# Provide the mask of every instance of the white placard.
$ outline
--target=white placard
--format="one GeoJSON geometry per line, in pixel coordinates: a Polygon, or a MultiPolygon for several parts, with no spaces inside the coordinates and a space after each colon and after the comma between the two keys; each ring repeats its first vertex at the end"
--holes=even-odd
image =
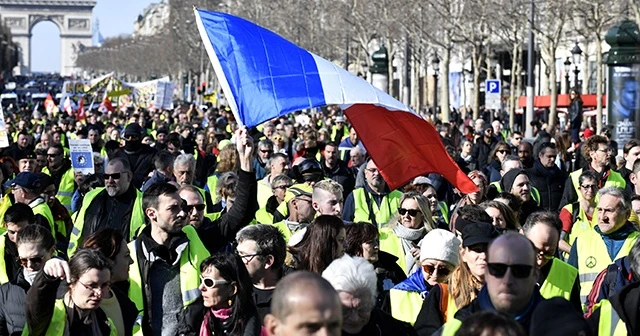
{"type": "Polygon", "coordinates": [[[93,154],[91,145],[89,139],[70,139],[69,141],[71,161],[75,172],[80,172],[86,175],[90,174],[94,174],[95,170],[94,169],[93,154]]]}

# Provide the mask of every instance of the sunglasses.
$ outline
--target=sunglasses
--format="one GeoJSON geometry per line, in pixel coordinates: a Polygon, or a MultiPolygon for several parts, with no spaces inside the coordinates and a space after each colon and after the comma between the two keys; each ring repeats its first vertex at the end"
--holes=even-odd
{"type": "Polygon", "coordinates": [[[447,267],[443,266],[436,267],[432,265],[422,265],[422,267],[425,273],[432,274],[434,274],[437,268],[437,275],[440,276],[448,276],[451,272],[447,267]]]}
{"type": "Polygon", "coordinates": [[[262,150],[261,148],[260,152],[263,153],[272,153],[275,151],[271,150],[262,150]]]}
{"type": "Polygon", "coordinates": [[[418,213],[418,210],[416,209],[408,209],[400,208],[399,207],[398,212],[400,215],[404,215],[408,213],[410,217],[416,217],[418,213]]]}
{"type": "Polygon", "coordinates": [[[50,157],[57,157],[61,155],[61,153],[56,153],[58,154],[48,154],[45,156],[50,157]]]}
{"type": "Polygon", "coordinates": [[[534,266],[528,265],[523,265],[519,264],[509,265],[501,263],[488,263],[487,265],[489,273],[493,276],[499,278],[503,278],[510,267],[513,276],[517,278],[522,279],[529,277],[534,266]]]}
{"type": "Polygon", "coordinates": [[[110,179],[111,178],[115,180],[120,179],[122,173],[114,173],[110,174],[104,173],[106,174],[103,174],[105,181],[110,179]]]}
{"type": "Polygon", "coordinates": [[[27,267],[30,261],[32,265],[39,265],[43,263],[43,257],[34,257],[32,258],[18,258],[18,262],[24,267],[27,267]]]}
{"type": "Polygon", "coordinates": [[[188,205],[184,206],[184,208],[185,212],[190,213],[194,208],[199,212],[204,210],[206,206],[205,204],[195,204],[193,205],[188,205]]]}
{"type": "Polygon", "coordinates": [[[290,185],[281,185],[279,186],[275,186],[273,187],[274,191],[276,189],[283,189],[285,190],[289,188],[290,187],[292,186],[290,185]]]}
{"type": "Polygon", "coordinates": [[[598,189],[598,186],[596,185],[581,185],[580,187],[584,189],[589,189],[593,190],[598,189]]]}
{"type": "Polygon", "coordinates": [[[504,154],[508,151],[506,150],[499,150],[496,152],[503,154],[504,154]]]}
{"type": "Polygon", "coordinates": [[[202,285],[203,283],[206,288],[213,288],[217,286],[218,285],[220,285],[230,283],[226,280],[218,280],[206,277],[204,277],[201,275],[200,277],[202,285]]]}

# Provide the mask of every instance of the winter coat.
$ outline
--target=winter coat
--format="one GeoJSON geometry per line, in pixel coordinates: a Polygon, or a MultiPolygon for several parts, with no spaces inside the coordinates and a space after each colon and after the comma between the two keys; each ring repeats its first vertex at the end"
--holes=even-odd
{"type": "Polygon", "coordinates": [[[30,287],[30,285],[24,277],[22,269],[20,269],[15,278],[8,283],[3,284],[0,288],[0,336],[16,335],[20,335],[26,323],[25,306],[26,294],[30,287]]]}
{"type": "Polygon", "coordinates": [[[548,211],[557,211],[561,201],[564,191],[565,184],[568,177],[568,173],[560,169],[554,165],[553,168],[549,169],[543,166],[539,160],[535,160],[534,167],[527,170],[528,172],[531,185],[538,189],[540,196],[540,207],[548,211]]]}

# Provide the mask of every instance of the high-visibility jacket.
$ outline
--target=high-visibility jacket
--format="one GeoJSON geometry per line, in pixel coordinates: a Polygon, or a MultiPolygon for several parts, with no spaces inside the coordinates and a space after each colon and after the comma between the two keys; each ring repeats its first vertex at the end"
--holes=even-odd
{"type": "Polygon", "coordinates": [[[621,319],[619,315],[612,306],[609,300],[603,298],[593,309],[600,309],[600,315],[598,325],[598,330],[597,335],[624,336],[628,335],[626,324],[621,319]]]}
{"type": "Polygon", "coordinates": [[[343,125],[342,130],[342,137],[339,139],[335,139],[335,138],[340,130],[338,126],[337,125],[333,125],[331,131],[330,140],[338,143],[338,144],[347,137],[349,136],[350,132],[349,133],[349,128],[345,125],[343,125]]]}
{"type": "MultiPolygon", "coordinates": [[[[67,317],[67,308],[63,300],[64,299],[56,299],[55,301],[52,318],[45,334],[45,336],[62,336],[65,334],[65,330],[68,318],[67,317]]],[[[118,333],[115,324],[112,319],[107,317],[108,324],[110,328],[109,336],[118,336],[118,333]]],[[[28,327],[25,323],[25,327],[22,332],[22,335],[26,336],[30,335],[28,327]]]]}
{"type": "MultiPolygon", "coordinates": [[[[593,223],[589,221],[587,216],[584,210],[580,207],[576,221],[572,223],[572,227],[570,232],[568,236],[567,235],[569,245],[573,245],[574,242],[577,236],[583,232],[588,231],[593,229],[593,223]]],[[[573,215],[574,207],[571,203],[562,208],[566,210],[573,215]]]]}
{"type": "MultiPolygon", "coordinates": [[[[183,307],[186,308],[200,297],[201,293],[199,289],[201,273],[199,267],[203,260],[209,257],[210,254],[200,239],[195,229],[191,226],[187,224],[182,230],[186,235],[188,239],[188,246],[182,252],[180,256],[180,288],[182,296],[183,307]]],[[[129,249],[133,263],[129,268],[129,297],[134,303],[139,312],[135,322],[133,334],[137,334],[141,335],[142,323],[144,316],[144,298],[145,293],[144,289],[147,283],[143,283],[142,274],[137,254],[137,239],[128,244],[129,249]]]]}
{"type": "Polygon", "coordinates": [[[640,234],[636,231],[630,233],[617,255],[613,259],[609,256],[607,248],[603,239],[595,229],[584,232],[578,236],[577,249],[578,269],[581,289],[580,294],[581,303],[584,303],[593,286],[593,283],[599,273],[609,265],[613,263],[613,261],[628,255],[632,247],[640,234]]]}
{"type": "Polygon", "coordinates": [[[6,240],[8,237],[6,233],[7,232],[0,234],[0,285],[1,285],[10,281],[8,277],[7,270],[8,265],[5,264],[5,256],[6,240]]]}
{"type": "Polygon", "coordinates": [[[273,224],[273,215],[266,210],[266,208],[260,208],[260,209],[256,211],[255,218],[258,224],[273,224]]]}
{"type": "Polygon", "coordinates": [[[559,259],[555,258],[551,261],[552,263],[551,268],[544,282],[539,290],[542,297],[546,299],[550,299],[554,297],[562,297],[569,301],[570,299],[573,285],[578,274],[578,270],[574,267],[559,259]]]}
{"type": "Polygon", "coordinates": [[[402,192],[395,190],[384,196],[379,208],[372,195],[367,195],[365,188],[358,188],[352,191],[353,195],[355,209],[354,214],[354,222],[372,222],[371,218],[370,220],[368,197],[372,209],[374,213],[375,222],[379,227],[389,221],[391,217],[398,209],[402,192]]]}
{"type": "Polygon", "coordinates": [[[276,223],[270,224],[277,227],[283,235],[285,239],[286,240],[284,241],[288,243],[293,233],[289,228],[284,221],[281,221],[276,223]]]}
{"type": "Polygon", "coordinates": [[[446,203],[447,202],[442,201],[440,202],[438,202],[438,208],[446,224],[449,224],[449,208],[446,203]]]}
{"type": "MultiPolygon", "coordinates": [[[[100,187],[92,190],[87,193],[84,198],[80,209],[75,217],[72,230],[69,238],[69,242],[67,254],[71,258],[79,246],[85,221],[85,214],[94,199],[102,192],[106,192],[104,187],[100,187]]],[[[129,237],[124,237],[129,241],[133,240],[139,231],[145,224],[145,216],[142,204],[143,193],[136,189],[136,198],[133,205],[129,230],[129,237]]]]}
{"type": "MultiPolygon", "coordinates": [[[[43,199],[39,199],[39,202],[32,207],[32,212],[33,210],[34,215],[41,215],[46,218],[50,226],[51,231],[55,239],[57,230],[53,215],[50,208],[47,204],[43,199]]],[[[64,235],[65,229],[63,229],[60,233],[64,235]]]]}
{"type": "Polygon", "coordinates": [[[216,199],[217,196],[216,191],[217,184],[219,177],[218,173],[214,173],[214,174],[208,177],[206,183],[205,190],[208,190],[211,195],[212,195],[212,199],[216,199]]]}
{"type": "Polygon", "coordinates": [[[10,198],[9,194],[11,194],[11,189],[9,188],[8,187],[1,201],[0,202],[0,223],[4,223],[4,215],[7,210],[12,204],[11,198],[10,198]]]}
{"type": "Polygon", "coordinates": [[[454,318],[454,319],[448,321],[444,324],[442,328],[442,332],[441,336],[455,336],[459,328],[461,327],[462,323],[460,320],[454,318]]]}
{"type": "Polygon", "coordinates": [[[397,263],[406,274],[408,273],[405,257],[405,254],[403,249],[401,240],[391,229],[387,228],[379,228],[379,236],[380,250],[391,254],[398,258],[397,263]]]}
{"type": "MultiPolygon", "coordinates": [[[[620,173],[613,170],[609,170],[609,175],[605,183],[602,188],[610,187],[614,187],[622,189],[626,189],[626,182],[620,173]]],[[[580,193],[580,189],[579,178],[583,171],[582,168],[569,174],[570,179],[571,178],[574,189],[578,197],[578,200],[582,200],[582,194],[580,193]]],[[[596,202],[598,199],[596,197],[596,202]]]]}
{"type": "MultiPolygon", "coordinates": [[[[56,197],[60,202],[67,210],[71,212],[71,208],[72,198],[75,191],[75,174],[72,166],[62,175],[60,184],[57,189],[56,197]]],[[[49,175],[51,175],[47,166],[42,169],[42,173],[49,175]]]]}
{"type": "MultiPolygon", "coordinates": [[[[531,189],[530,194],[532,198],[536,203],[539,207],[540,203],[540,199],[541,199],[539,191],[537,188],[530,184],[531,185],[529,185],[531,189]]],[[[495,181],[490,183],[490,185],[494,186],[496,189],[498,194],[499,193],[503,192],[503,191],[499,181],[495,181]]]]}
{"type": "Polygon", "coordinates": [[[412,325],[414,324],[423,304],[424,299],[419,292],[415,292],[396,289],[391,289],[389,293],[390,299],[391,313],[394,318],[411,324],[412,325]]]}
{"type": "Polygon", "coordinates": [[[273,192],[270,184],[262,181],[258,181],[257,186],[257,199],[259,208],[264,208],[266,205],[270,197],[273,196],[273,192]]]}

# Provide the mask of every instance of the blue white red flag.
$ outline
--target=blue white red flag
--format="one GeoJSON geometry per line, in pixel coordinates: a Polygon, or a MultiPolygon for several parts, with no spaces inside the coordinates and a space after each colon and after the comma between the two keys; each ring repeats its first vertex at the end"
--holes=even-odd
{"type": "Polygon", "coordinates": [[[458,167],[447,153],[434,127],[406,106],[359,77],[268,30],[244,19],[225,13],[194,9],[197,25],[203,42],[232,112],[239,123],[249,128],[279,116],[304,109],[335,104],[342,108],[390,188],[395,189],[405,184],[415,177],[433,172],[440,173],[463,193],[477,192],[478,188],[458,167]]]}

